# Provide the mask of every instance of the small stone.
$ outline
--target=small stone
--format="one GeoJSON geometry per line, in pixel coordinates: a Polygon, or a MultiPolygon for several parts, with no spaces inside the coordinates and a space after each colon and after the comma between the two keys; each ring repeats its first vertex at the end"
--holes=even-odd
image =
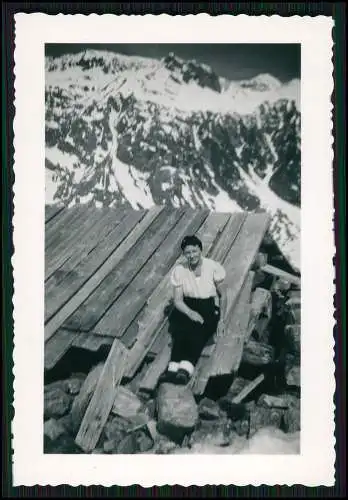
{"type": "Polygon", "coordinates": [[[278,408],[285,409],[289,407],[289,403],[286,399],[286,398],[274,396],[266,394],[262,394],[258,400],[258,404],[259,406],[263,406],[267,408],[278,408]]]}
{"type": "Polygon", "coordinates": [[[221,416],[221,412],[219,407],[217,403],[212,400],[207,398],[203,398],[199,405],[198,409],[200,418],[204,419],[205,420],[217,420],[221,416]]]}
{"type": "Polygon", "coordinates": [[[111,439],[106,441],[105,440],[103,447],[103,452],[106,453],[111,453],[116,452],[119,442],[121,442],[116,439],[111,439]]]}
{"type": "Polygon", "coordinates": [[[92,454],[104,454],[104,450],[103,448],[99,448],[99,447],[95,449],[92,452],[92,454]]]}
{"type": "Polygon", "coordinates": [[[293,433],[299,431],[300,431],[301,427],[301,413],[300,408],[297,408],[293,406],[288,409],[285,413],[283,421],[284,425],[284,431],[287,433],[293,433]]]}
{"type": "Polygon", "coordinates": [[[153,451],[154,454],[169,454],[173,452],[174,450],[178,448],[178,445],[167,437],[163,435],[158,435],[158,438],[155,443],[153,451]]]}
{"type": "Polygon", "coordinates": [[[80,378],[70,378],[65,381],[65,389],[68,394],[75,395],[79,393],[83,382],[84,381],[80,378]]]}
{"type": "Polygon", "coordinates": [[[58,387],[45,390],[44,397],[44,419],[47,420],[51,418],[55,418],[63,416],[69,412],[72,402],[72,398],[65,393],[61,388],[58,387]]]}
{"type": "Polygon", "coordinates": [[[150,417],[152,419],[154,419],[156,416],[156,402],[154,399],[150,399],[144,406],[144,413],[150,417]]]}
{"type": "Polygon", "coordinates": [[[51,418],[44,423],[44,435],[48,437],[51,441],[55,441],[61,436],[67,433],[65,428],[60,422],[53,418],[51,418]]]}
{"type": "Polygon", "coordinates": [[[73,434],[73,430],[71,413],[69,413],[58,419],[59,424],[61,424],[65,429],[68,434],[73,434]]]}
{"type": "Polygon", "coordinates": [[[298,366],[293,366],[293,367],[289,369],[289,370],[286,374],[286,382],[288,386],[293,386],[300,387],[301,383],[300,382],[300,367],[298,366]]]}
{"type": "Polygon", "coordinates": [[[125,435],[129,428],[129,422],[125,421],[126,420],[119,418],[121,417],[114,417],[109,421],[107,422],[104,428],[104,433],[106,437],[107,440],[113,440],[120,441],[124,436],[125,435]]]}
{"type": "Polygon", "coordinates": [[[158,418],[158,422],[157,429],[159,433],[166,435],[175,441],[182,441],[185,435],[192,432],[199,418],[197,405],[192,392],[188,387],[166,383],[159,387],[157,398],[158,418]]]}

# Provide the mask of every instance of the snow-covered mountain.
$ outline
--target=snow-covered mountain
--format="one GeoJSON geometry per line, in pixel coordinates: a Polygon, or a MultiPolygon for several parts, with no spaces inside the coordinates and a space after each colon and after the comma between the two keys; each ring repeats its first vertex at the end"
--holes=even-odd
{"type": "Polygon", "coordinates": [[[209,67],[195,61],[180,60],[172,53],[160,60],[116,54],[111,52],[88,50],[78,54],[46,59],[46,202],[72,204],[94,200],[96,204],[109,206],[126,203],[135,208],[148,208],[155,204],[188,205],[192,207],[205,206],[217,211],[232,211],[266,209],[272,213],[272,235],[284,253],[295,267],[300,268],[300,129],[299,80],[283,84],[271,75],[263,74],[246,81],[233,82],[220,77],[209,67]]]}

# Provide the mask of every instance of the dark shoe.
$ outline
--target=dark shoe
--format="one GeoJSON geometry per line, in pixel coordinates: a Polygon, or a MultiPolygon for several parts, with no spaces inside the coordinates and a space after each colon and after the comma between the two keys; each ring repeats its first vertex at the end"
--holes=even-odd
{"type": "Polygon", "coordinates": [[[175,382],[179,385],[187,385],[190,379],[190,374],[185,370],[181,368],[177,371],[175,382]]]}
{"type": "Polygon", "coordinates": [[[176,383],[176,380],[177,372],[175,372],[167,370],[160,376],[158,381],[158,385],[165,383],[169,383],[174,384],[176,383]]]}

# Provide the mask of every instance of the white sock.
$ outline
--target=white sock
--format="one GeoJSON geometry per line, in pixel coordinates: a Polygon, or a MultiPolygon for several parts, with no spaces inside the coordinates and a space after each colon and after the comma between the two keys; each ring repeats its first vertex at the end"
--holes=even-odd
{"type": "Polygon", "coordinates": [[[179,367],[187,371],[191,377],[194,371],[194,367],[192,363],[184,360],[185,361],[181,361],[179,367]]]}
{"type": "Polygon", "coordinates": [[[175,372],[177,372],[179,368],[179,363],[177,362],[170,362],[168,366],[168,371],[175,372]]]}

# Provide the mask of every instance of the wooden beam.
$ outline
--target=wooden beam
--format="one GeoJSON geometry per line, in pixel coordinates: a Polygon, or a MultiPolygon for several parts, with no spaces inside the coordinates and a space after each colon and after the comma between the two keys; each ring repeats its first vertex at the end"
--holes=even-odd
{"type": "Polygon", "coordinates": [[[160,375],[165,371],[170,360],[171,352],[170,339],[166,339],[165,345],[155,359],[150,365],[139,385],[139,393],[143,392],[150,393],[154,391],[157,385],[160,375]]]}
{"type": "Polygon", "coordinates": [[[293,275],[282,270],[271,265],[267,264],[261,268],[262,271],[277,277],[282,278],[282,279],[298,286],[301,287],[301,278],[297,276],[293,275]]]}
{"type": "Polygon", "coordinates": [[[264,374],[260,374],[260,375],[244,387],[240,393],[232,399],[232,403],[236,403],[236,404],[240,403],[258,386],[265,380],[265,376],[264,374]]]}
{"type": "Polygon", "coordinates": [[[85,452],[91,452],[97,444],[104,426],[107,420],[114,403],[116,391],[123,377],[127,362],[127,357],[128,351],[118,339],[115,339],[101,373],[95,390],[85,414],[75,440],[76,444],[85,452]]]}
{"type": "MultiPolygon", "coordinates": [[[[227,301],[227,314],[230,319],[244,283],[260,247],[263,237],[269,226],[270,218],[268,214],[249,214],[237,235],[237,237],[233,239],[233,243],[224,261],[224,265],[227,275],[225,280],[227,301]]],[[[214,359],[214,352],[211,360],[198,363],[197,368],[199,372],[194,378],[192,384],[193,390],[195,394],[201,394],[209,380],[210,374],[211,364],[214,359]]],[[[232,363],[239,366],[243,343],[243,335],[239,334],[230,340],[231,346],[219,347],[217,352],[221,352],[225,359],[228,359],[228,354],[232,349],[236,349],[237,354],[232,363]]],[[[216,344],[219,345],[219,331],[216,344]]],[[[248,285],[251,293],[252,282],[248,285]]],[[[225,362],[234,369],[230,362],[225,362]]],[[[220,346],[226,341],[221,340],[220,346]]]]}
{"type": "Polygon", "coordinates": [[[83,285],[71,299],[66,302],[59,310],[48,322],[45,326],[45,341],[47,341],[54,333],[87,298],[120,261],[126,254],[128,250],[142,235],[145,229],[159,214],[163,209],[163,207],[153,207],[146,215],[116,249],[103,264],[102,263],[95,273],[84,281],[83,285]]]}
{"type": "MultiPolygon", "coordinates": [[[[54,315],[83,287],[87,283],[93,283],[93,280],[89,282],[95,272],[99,277],[103,269],[110,269],[108,262],[113,266],[123,258],[127,251],[127,245],[136,237],[141,238],[141,232],[152,219],[153,211],[145,218],[145,211],[132,211],[108,234],[107,239],[101,239],[98,243],[79,263],[78,267],[74,269],[61,270],[53,275],[51,280],[46,281],[45,286],[45,323],[49,322],[54,315]],[[140,224],[143,218],[144,222],[140,224]]],[[[89,294],[94,290],[89,288],[89,294]]],[[[99,234],[97,228],[95,233],[99,234]]]]}

